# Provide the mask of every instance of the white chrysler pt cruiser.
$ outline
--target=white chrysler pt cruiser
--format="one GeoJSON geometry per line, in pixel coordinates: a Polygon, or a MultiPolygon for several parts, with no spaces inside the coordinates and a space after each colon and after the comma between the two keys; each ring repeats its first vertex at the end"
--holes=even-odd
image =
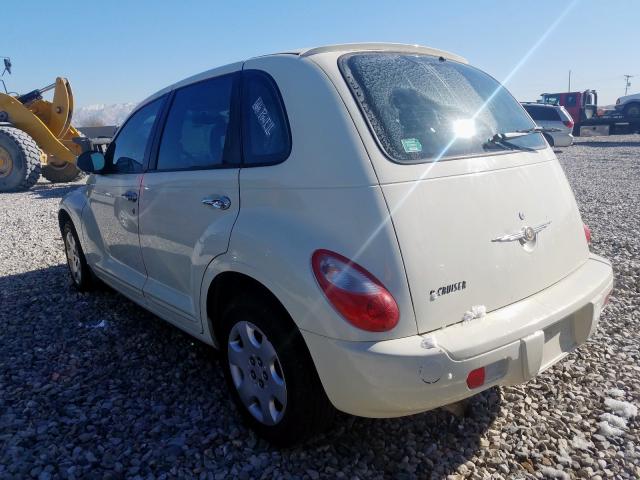
{"type": "Polygon", "coordinates": [[[589,252],[589,236],[561,166],[531,118],[504,87],[457,55],[425,47],[393,44],[349,44],[272,54],[213,69],[163,89],[140,104],[119,130],[105,154],[87,151],[77,164],[90,175],[85,186],[70,193],[60,202],[59,219],[73,283],[84,290],[97,278],[194,337],[219,348],[230,393],[248,423],[261,435],[278,444],[298,442],[326,426],[336,409],[363,417],[393,417],[421,412],[464,399],[492,386],[522,383],[562,359],[591,335],[614,284],[610,262],[589,252]]]}

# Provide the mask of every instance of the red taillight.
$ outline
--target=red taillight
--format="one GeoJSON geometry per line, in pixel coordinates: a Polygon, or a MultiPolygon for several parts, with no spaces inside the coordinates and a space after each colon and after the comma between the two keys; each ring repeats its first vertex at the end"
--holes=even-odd
{"type": "Polygon", "coordinates": [[[477,388],[483,385],[485,381],[485,367],[480,368],[476,369],[469,372],[466,382],[469,389],[477,388]]]}
{"type": "Polygon", "coordinates": [[[574,126],[574,121],[572,120],[567,120],[563,121],[564,125],[569,128],[573,128],[574,126]]]}
{"type": "Polygon", "coordinates": [[[586,239],[587,242],[590,246],[591,242],[591,231],[589,227],[585,224],[583,224],[584,232],[586,239]]]}
{"type": "Polygon", "coordinates": [[[381,332],[390,330],[396,326],[399,320],[399,309],[393,297],[380,281],[362,267],[343,256],[328,250],[316,250],[312,257],[312,267],[316,278],[326,297],[338,312],[349,322],[356,327],[368,331],[381,332]]]}

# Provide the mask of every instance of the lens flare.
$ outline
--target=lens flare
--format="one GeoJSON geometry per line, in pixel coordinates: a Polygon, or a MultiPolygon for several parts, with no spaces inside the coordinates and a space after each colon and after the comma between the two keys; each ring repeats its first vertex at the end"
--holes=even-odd
{"type": "Polygon", "coordinates": [[[461,138],[465,139],[473,137],[476,133],[475,122],[473,119],[460,119],[453,122],[453,128],[454,134],[456,138],[461,138]]]}

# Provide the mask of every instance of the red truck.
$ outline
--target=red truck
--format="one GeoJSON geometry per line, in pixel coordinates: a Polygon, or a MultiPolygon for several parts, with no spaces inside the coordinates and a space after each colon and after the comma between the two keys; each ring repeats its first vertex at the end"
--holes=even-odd
{"type": "Polygon", "coordinates": [[[595,90],[586,90],[581,92],[545,93],[541,94],[541,99],[537,102],[546,104],[563,106],[574,120],[573,135],[580,136],[581,126],[600,133],[597,134],[619,134],[640,132],[640,116],[629,115],[630,109],[619,109],[598,111],[597,102],[598,97],[595,90]]]}
{"type": "Polygon", "coordinates": [[[555,105],[560,105],[564,107],[574,120],[574,135],[579,135],[580,127],[584,122],[589,120],[596,115],[597,107],[597,92],[594,90],[586,90],[581,92],[547,93],[540,94],[542,99],[541,103],[555,105]]]}

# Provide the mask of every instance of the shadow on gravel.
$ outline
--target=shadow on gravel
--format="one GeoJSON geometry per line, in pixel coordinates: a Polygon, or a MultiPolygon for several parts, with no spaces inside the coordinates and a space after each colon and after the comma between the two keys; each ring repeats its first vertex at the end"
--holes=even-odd
{"type": "Polygon", "coordinates": [[[480,448],[480,439],[488,430],[500,411],[501,397],[499,389],[492,388],[469,399],[463,416],[454,415],[443,409],[439,409],[408,417],[389,419],[370,419],[355,417],[344,414],[340,415],[333,429],[322,438],[310,442],[303,448],[296,449],[299,454],[319,455],[331,444],[332,457],[337,457],[340,463],[348,464],[360,458],[387,478],[425,478],[432,474],[434,478],[443,478],[450,474],[455,474],[460,466],[468,461],[480,448]]]}
{"type": "Polygon", "coordinates": [[[28,193],[30,195],[36,198],[48,199],[57,198],[61,198],[68,193],[84,185],[83,183],[79,184],[75,183],[69,184],[38,183],[26,191],[3,192],[3,195],[16,195],[28,193]]]}
{"type": "Polygon", "coordinates": [[[61,198],[70,192],[83,185],[84,184],[66,184],[62,185],[42,184],[37,184],[29,190],[29,193],[38,198],[48,199],[55,198],[61,198]]]}
{"type": "Polygon", "coordinates": [[[609,148],[613,147],[622,148],[627,148],[640,147],[640,141],[629,141],[625,142],[615,141],[604,141],[600,142],[596,141],[587,141],[576,143],[576,145],[581,146],[599,148],[609,148]]]}
{"type": "Polygon", "coordinates": [[[368,476],[402,478],[443,477],[454,472],[478,451],[481,438],[500,411],[500,391],[492,388],[470,400],[466,417],[458,418],[442,409],[406,418],[377,420],[340,415],[332,430],[302,446],[285,450],[276,450],[244,427],[228,396],[215,351],[149,313],[110,289],[102,288],[88,294],[77,293],[70,285],[66,265],[59,265],[0,278],[0,478],[48,476],[67,478],[123,478],[166,474],[170,476],[194,477],[206,472],[214,475],[269,478],[284,475],[317,478],[316,473],[333,478],[341,471],[347,478],[368,476]]]}

